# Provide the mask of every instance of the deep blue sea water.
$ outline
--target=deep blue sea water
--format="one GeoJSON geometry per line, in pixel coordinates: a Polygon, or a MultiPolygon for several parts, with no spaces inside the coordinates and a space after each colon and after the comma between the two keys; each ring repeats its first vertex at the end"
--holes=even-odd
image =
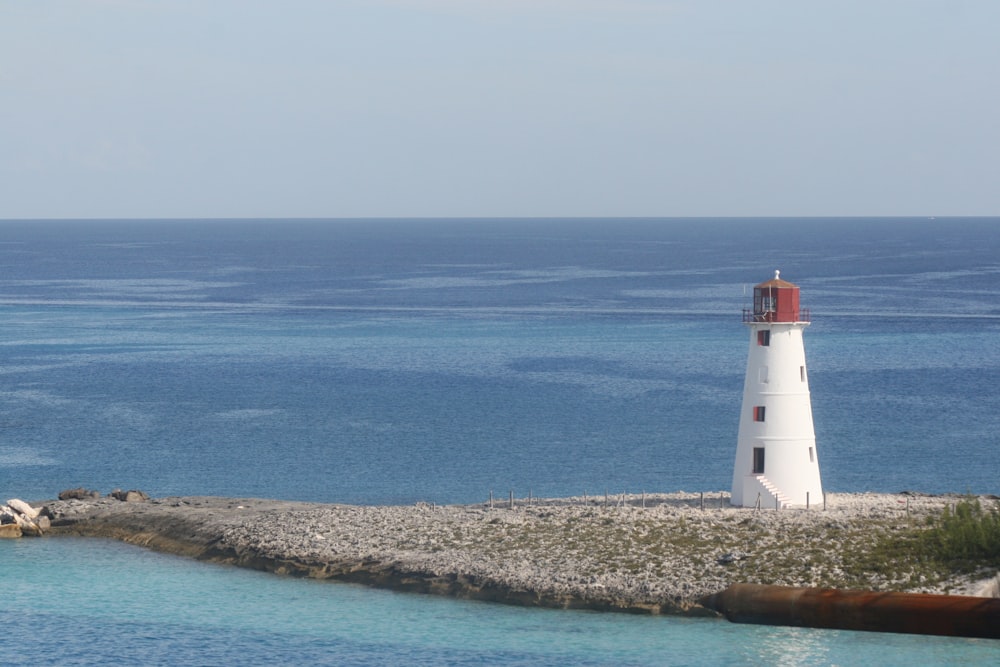
{"type": "MultiPolygon", "coordinates": [[[[68,487],[141,488],[152,495],[209,494],[360,503],[480,502],[493,493],[548,496],[634,492],[729,490],[748,340],[740,315],[748,288],[780,271],[799,287],[813,320],[805,335],[820,465],[826,491],[1000,492],[1000,219],[922,219],[143,221],[0,221],[0,494],[37,501],[68,487]]],[[[524,610],[296,581],[192,563],[98,541],[28,540],[0,544],[1,610],[29,635],[73,625],[56,647],[0,643],[1,664],[349,664],[852,664],[899,659],[897,664],[1000,659],[996,643],[736,626],[715,622],[524,610]]]]}

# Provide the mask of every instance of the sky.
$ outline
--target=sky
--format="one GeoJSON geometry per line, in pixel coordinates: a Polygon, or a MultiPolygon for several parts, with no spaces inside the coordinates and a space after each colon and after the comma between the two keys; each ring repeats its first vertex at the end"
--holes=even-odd
{"type": "Polygon", "coordinates": [[[0,218],[390,217],[989,216],[1000,214],[1000,2],[989,0],[0,0],[0,218]]]}

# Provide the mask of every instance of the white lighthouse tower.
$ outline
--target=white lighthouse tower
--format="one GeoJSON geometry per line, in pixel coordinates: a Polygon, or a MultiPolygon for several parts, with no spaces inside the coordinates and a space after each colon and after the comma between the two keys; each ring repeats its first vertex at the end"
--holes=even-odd
{"type": "Polygon", "coordinates": [[[752,309],[744,309],[743,320],[750,330],[749,350],[733,475],[731,503],[738,506],[784,507],[814,505],[823,500],[803,342],[803,330],[809,323],[808,311],[799,309],[799,287],[781,279],[776,270],[774,278],[754,287],[752,309]]]}

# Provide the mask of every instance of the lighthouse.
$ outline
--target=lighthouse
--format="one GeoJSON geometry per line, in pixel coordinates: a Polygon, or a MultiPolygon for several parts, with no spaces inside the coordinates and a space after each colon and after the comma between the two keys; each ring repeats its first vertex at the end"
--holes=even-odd
{"type": "Polygon", "coordinates": [[[823,500],[803,341],[803,330],[809,323],[809,312],[800,308],[799,287],[780,278],[780,271],[775,271],[774,278],[753,287],[753,307],[743,311],[743,321],[749,329],[749,349],[733,474],[731,504],[739,506],[785,507],[814,505],[823,500]]]}

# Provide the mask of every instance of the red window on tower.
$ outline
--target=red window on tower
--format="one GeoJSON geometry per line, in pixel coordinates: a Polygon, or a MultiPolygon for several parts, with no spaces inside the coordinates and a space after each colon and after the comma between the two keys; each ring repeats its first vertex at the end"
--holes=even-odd
{"type": "Polygon", "coordinates": [[[759,422],[765,422],[765,406],[754,406],[754,421],[759,422]]]}
{"type": "Polygon", "coordinates": [[[770,330],[761,330],[757,332],[757,344],[760,346],[769,346],[770,334],[770,330]]]}

